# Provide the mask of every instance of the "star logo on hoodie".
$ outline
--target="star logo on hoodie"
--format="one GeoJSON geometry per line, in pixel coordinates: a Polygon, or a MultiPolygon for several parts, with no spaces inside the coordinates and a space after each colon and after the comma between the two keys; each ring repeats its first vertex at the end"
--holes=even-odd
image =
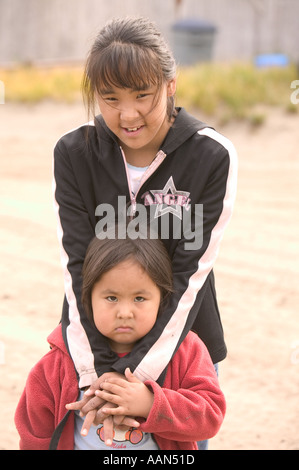
{"type": "Polygon", "coordinates": [[[185,191],[180,191],[176,189],[173,179],[171,176],[162,190],[151,190],[143,194],[144,204],[145,206],[152,205],[157,205],[155,212],[154,218],[162,217],[165,214],[170,213],[182,220],[182,206],[187,210],[191,209],[190,208],[190,193],[185,191]]]}

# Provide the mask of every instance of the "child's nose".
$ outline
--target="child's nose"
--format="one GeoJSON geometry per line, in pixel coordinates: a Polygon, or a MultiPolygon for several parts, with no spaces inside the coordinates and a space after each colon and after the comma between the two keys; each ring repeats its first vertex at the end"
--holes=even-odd
{"type": "Polygon", "coordinates": [[[130,303],[123,303],[119,305],[118,314],[117,312],[118,318],[132,318],[133,316],[132,308],[130,303]]]}
{"type": "Polygon", "coordinates": [[[135,122],[134,121],[135,119],[139,117],[139,113],[135,106],[131,105],[132,106],[126,106],[121,110],[121,114],[120,117],[122,121],[128,125],[135,122]]]}

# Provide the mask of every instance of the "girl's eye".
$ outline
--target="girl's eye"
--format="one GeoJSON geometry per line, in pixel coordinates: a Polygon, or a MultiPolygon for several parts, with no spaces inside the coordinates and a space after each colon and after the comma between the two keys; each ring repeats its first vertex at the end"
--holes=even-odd
{"type": "Polygon", "coordinates": [[[143,302],[145,299],[143,297],[139,296],[137,297],[135,297],[134,301],[137,302],[143,302]]]}
{"type": "Polygon", "coordinates": [[[109,97],[105,98],[105,101],[109,102],[112,103],[110,102],[115,102],[118,100],[116,98],[112,97],[109,97]]]}
{"type": "Polygon", "coordinates": [[[107,299],[109,302],[117,302],[117,297],[113,296],[108,296],[107,299]]]}
{"type": "Polygon", "coordinates": [[[147,93],[141,93],[137,95],[137,99],[140,99],[148,97],[150,95],[147,93]]]}

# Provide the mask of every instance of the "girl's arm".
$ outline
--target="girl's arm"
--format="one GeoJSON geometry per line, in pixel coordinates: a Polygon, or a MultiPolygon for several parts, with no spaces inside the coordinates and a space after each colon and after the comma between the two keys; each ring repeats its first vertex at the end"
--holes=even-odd
{"type": "MultiPolygon", "coordinates": [[[[142,381],[149,380],[160,381],[164,370],[181,342],[193,326],[202,305],[204,305],[206,315],[215,314],[215,322],[220,321],[216,313],[213,275],[212,270],[218,254],[224,231],[231,217],[236,194],[237,170],[237,156],[233,145],[226,139],[211,129],[204,129],[203,132],[211,133],[221,139],[221,145],[211,143],[205,157],[209,163],[205,174],[197,175],[201,179],[200,183],[203,187],[197,201],[191,200],[203,206],[203,219],[200,225],[200,218],[196,219],[196,206],[192,205],[190,209],[193,230],[202,230],[202,244],[195,243],[191,250],[190,243],[193,241],[183,236],[177,243],[176,248],[172,255],[174,291],[167,305],[150,334],[136,345],[129,357],[122,358],[113,366],[117,370],[122,367],[130,367],[133,373],[142,381]],[[205,305],[210,302],[214,304],[205,305]]],[[[205,327],[200,327],[201,337],[208,347],[209,337],[203,337],[205,327]]],[[[208,322],[206,316],[203,321],[208,322]]]]}
{"type": "MultiPolygon", "coordinates": [[[[55,199],[65,276],[66,295],[67,301],[64,305],[63,321],[64,335],[68,342],[68,347],[80,377],[80,387],[90,385],[100,375],[108,370],[113,370],[123,373],[128,366],[141,381],[150,380],[159,380],[177,348],[197,319],[201,308],[214,314],[216,323],[219,320],[215,305],[212,269],[216,259],[224,231],[231,217],[236,191],[237,169],[237,159],[235,150],[230,142],[211,129],[204,129],[198,132],[206,135],[202,137],[208,140],[205,150],[204,158],[207,162],[198,169],[198,163],[194,159],[194,175],[190,173],[190,178],[193,182],[197,175],[202,188],[198,193],[192,195],[192,228],[196,226],[196,211],[195,204],[203,204],[202,244],[193,246],[191,250],[185,247],[193,242],[186,237],[178,240],[175,248],[171,242],[170,253],[173,261],[174,293],[151,333],[138,343],[129,356],[119,359],[111,354],[104,340],[88,321],[80,304],[81,290],[81,270],[87,246],[94,234],[96,222],[95,213],[86,211],[96,207],[98,201],[90,201],[94,198],[92,175],[96,168],[86,168],[90,163],[84,148],[84,133],[82,133],[82,145],[71,134],[67,139],[67,149],[63,140],[56,146],[54,163],[55,199]]],[[[201,337],[209,348],[209,337],[201,337]]],[[[119,194],[125,194],[123,186],[119,190],[119,194]]],[[[200,323],[200,332],[205,330],[200,323]]],[[[197,181],[193,185],[196,193],[197,181]]]]}
{"type": "MultiPolygon", "coordinates": [[[[81,141],[78,135],[79,131],[69,134],[61,139],[57,144],[54,151],[53,178],[54,206],[57,218],[57,230],[63,270],[65,293],[65,300],[63,305],[62,322],[63,335],[77,372],[79,376],[79,384],[80,388],[91,385],[99,375],[111,369],[111,365],[118,357],[111,352],[106,340],[91,323],[86,316],[81,302],[82,282],[82,268],[87,248],[95,233],[96,218],[95,213],[96,204],[92,178],[93,168],[88,168],[88,152],[86,138],[82,129],[81,141]]],[[[92,127],[89,132],[93,131],[92,127]]]]}

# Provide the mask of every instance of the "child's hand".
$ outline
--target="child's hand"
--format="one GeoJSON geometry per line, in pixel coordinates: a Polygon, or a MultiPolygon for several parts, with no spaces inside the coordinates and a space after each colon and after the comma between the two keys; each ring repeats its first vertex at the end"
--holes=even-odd
{"type": "Polygon", "coordinates": [[[105,413],[102,408],[98,410],[92,410],[87,413],[81,430],[81,435],[86,437],[92,425],[98,426],[99,424],[103,424],[104,430],[105,440],[106,445],[112,445],[106,443],[109,439],[112,443],[113,437],[113,428],[128,429],[132,427],[139,427],[141,424],[132,417],[126,416],[112,416],[111,410],[117,406],[114,404],[105,402],[105,413]]]}
{"type": "Polygon", "coordinates": [[[115,372],[110,373],[106,373],[99,377],[89,388],[89,389],[84,392],[84,396],[81,400],[71,403],[67,404],[66,407],[69,410],[80,410],[80,415],[83,416],[92,411],[97,410],[106,402],[95,395],[95,391],[100,388],[100,384],[109,378],[114,377],[119,377],[123,378],[124,376],[115,372]]]}
{"type": "Polygon", "coordinates": [[[132,417],[117,415],[113,420],[112,431],[111,428],[111,420],[106,420],[110,415],[110,409],[117,406],[116,404],[109,403],[97,396],[95,396],[95,392],[105,380],[118,377],[120,378],[124,378],[124,376],[115,372],[106,373],[97,379],[84,394],[84,396],[81,400],[66,405],[67,410],[80,410],[80,416],[86,416],[80,433],[84,436],[87,435],[92,424],[96,425],[103,424],[106,430],[105,441],[113,438],[113,427],[124,427],[128,428],[133,427],[137,427],[141,424],[132,417]],[[104,414],[102,407],[105,403],[106,412],[104,414]]]}
{"type": "Polygon", "coordinates": [[[102,382],[112,377],[112,378],[115,377],[124,378],[124,375],[117,372],[107,372],[98,377],[96,381],[92,383],[90,387],[84,392],[84,397],[91,397],[95,395],[95,391],[99,389],[102,382]]]}
{"type": "Polygon", "coordinates": [[[95,392],[96,396],[106,401],[117,405],[117,407],[112,409],[107,408],[105,404],[102,408],[102,412],[116,416],[116,415],[129,416],[136,416],[147,418],[152,406],[154,399],[154,394],[139,380],[133,375],[129,368],[126,368],[125,375],[126,379],[115,377],[109,378],[100,384],[101,389],[95,392]]]}
{"type": "Polygon", "coordinates": [[[72,403],[66,404],[66,408],[69,410],[80,410],[80,416],[85,416],[88,412],[95,411],[105,403],[106,402],[98,397],[84,396],[82,399],[72,403]]]}

